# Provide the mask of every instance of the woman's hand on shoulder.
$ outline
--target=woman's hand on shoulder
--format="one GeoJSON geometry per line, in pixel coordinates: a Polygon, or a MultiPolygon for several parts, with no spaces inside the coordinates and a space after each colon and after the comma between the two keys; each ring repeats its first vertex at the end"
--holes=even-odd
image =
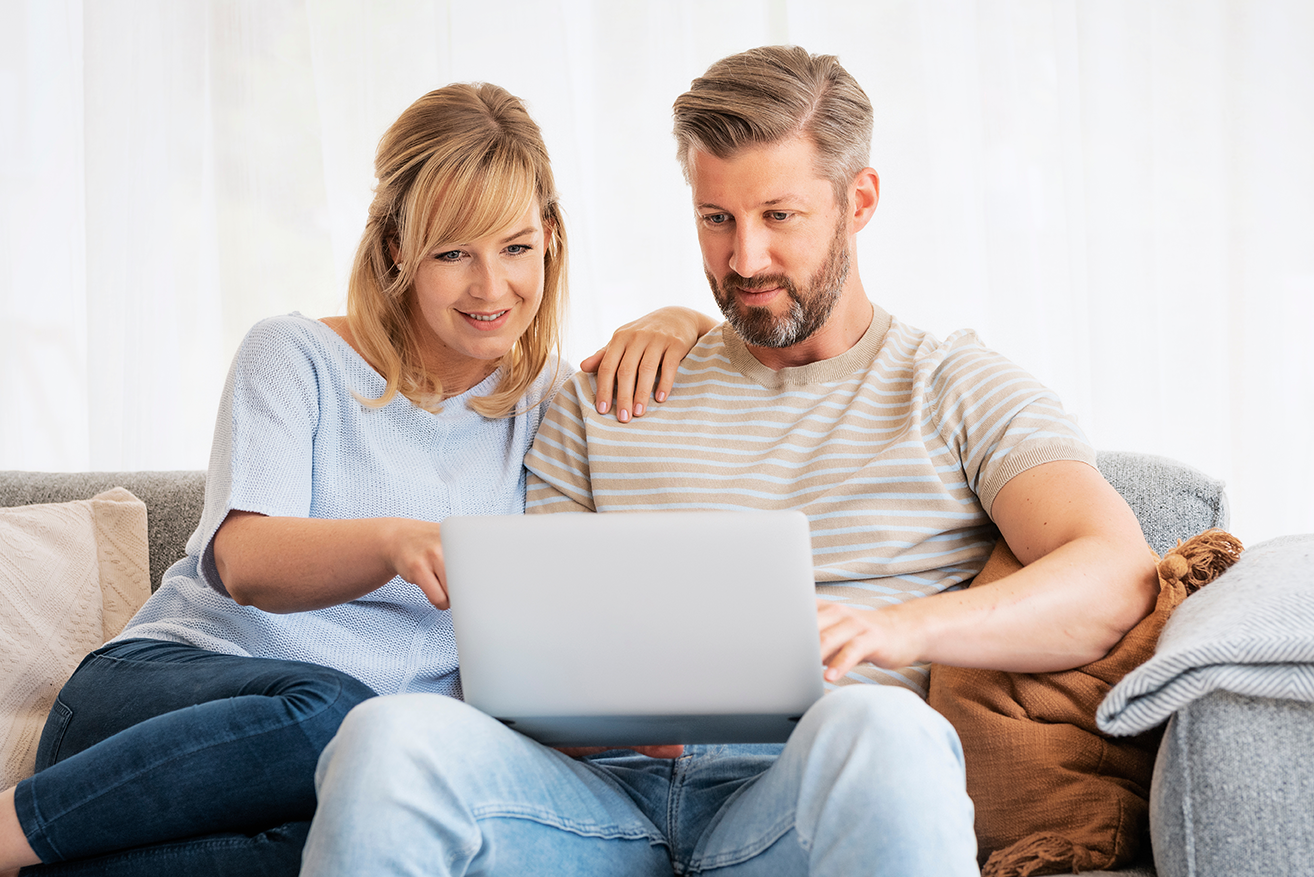
{"type": "Polygon", "coordinates": [[[584,360],[580,366],[583,371],[597,374],[596,404],[599,414],[615,410],[617,419],[623,423],[644,413],[653,398],[660,404],[669,395],[680,362],[704,335],[717,324],[712,318],[692,309],[672,306],[660,309],[620,327],[606,346],[584,360]]]}

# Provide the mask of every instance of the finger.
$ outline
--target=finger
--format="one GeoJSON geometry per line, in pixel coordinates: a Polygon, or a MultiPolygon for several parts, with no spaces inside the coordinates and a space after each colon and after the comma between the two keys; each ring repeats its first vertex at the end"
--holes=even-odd
{"type": "Polygon", "coordinates": [[[425,572],[419,572],[412,583],[422,591],[430,602],[438,609],[445,610],[450,609],[450,602],[443,582],[433,573],[425,572]]]}
{"type": "Polygon", "coordinates": [[[832,600],[818,596],[814,599],[819,619],[824,616],[830,616],[840,609],[840,604],[832,600]]]}
{"type": "Polygon", "coordinates": [[[661,350],[649,348],[645,350],[638,365],[634,390],[634,403],[633,412],[635,416],[641,416],[646,411],[651,400],[651,394],[665,355],[661,350]]]}
{"type": "Polygon", "coordinates": [[[833,613],[824,619],[820,619],[820,651],[823,664],[830,665],[839,659],[850,643],[861,641],[865,642],[869,632],[859,620],[845,613],[833,613]]]}
{"type": "Polygon", "coordinates": [[[579,365],[580,370],[587,373],[592,373],[596,372],[606,348],[604,347],[585,358],[579,365]]]}
{"type": "Polygon", "coordinates": [[[837,682],[850,672],[856,665],[865,659],[865,649],[859,643],[858,638],[848,641],[827,664],[827,668],[824,674],[824,679],[828,682],[837,682]]]}
{"type": "Polygon", "coordinates": [[[628,422],[635,411],[634,404],[634,397],[640,354],[636,354],[628,348],[617,363],[614,383],[615,387],[615,411],[618,420],[623,423],[628,422]]]}
{"type": "Polygon", "coordinates": [[[849,623],[849,619],[842,618],[833,623],[828,625],[821,631],[820,644],[820,652],[823,663],[830,664],[845,646],[849,642],[862,633],[858,627],[849,623]]]}
{"type": "Polygon", "coordinates": [[[672,391],[674,382],[681,360],[674,351],[667,350],[663,358],[655,391],[655,400],[659,403],[666,401],[672,391]]]}
{"type": "Polygon", "coordinates": [[[616,363],[616,355],[612,350],[613,345],[608,345],[595,353],[588,359],[595,361],[596,378],[595,399],[595,406],[599,414],[606,414],[610,409],[614,391],[616,363]]]}
{"type": "Polygon", "coordinates": [[[832,602],[818,599],[817,604],[817,617],[818,629],[824,643],[829,638],[834,639],[838,634],[833,633],[834,629],[838,626],[854,619],[839,605],[832,602]]]}
{"type": "Polygon", "coordinates": [[[636,752],[651,758],[660,759],[674,759],[679,758],[683,755],[684,745],[652,745],[650,746],[642,746],[630,747],[636,752]]]}

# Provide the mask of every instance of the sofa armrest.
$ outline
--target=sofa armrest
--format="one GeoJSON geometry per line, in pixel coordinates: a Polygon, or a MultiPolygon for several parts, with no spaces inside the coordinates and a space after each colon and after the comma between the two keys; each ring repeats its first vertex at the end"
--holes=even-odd
{"type": "Polygon", "coordinates": [[[1314,534],[1283,536],[1247,549],[1238,562],[1210,584],[1184,601],[1165,625],[1153,657],[1119,682],[1100,705],[1097,716],[1101,730],[1125,736],[1140,733],[1164,723],[1172,714],[1214,690],[1252,696],[1314,702],[1314,602],[1314,534]]]}
{"type": "Polygon", "coordinates": [[[1159,877],[1231,877],[1305,873],[1314,857],[1314,831],[1309,830],[1308,808],[1314,794],[1314,638],[1314,533],[1273,539],[1248,549],[1230,570],[1182,603],[1166,626],[1154,656],[1112,690],[1099,709],[1100,728],[1116,734],[1135,734],[1169,721],[1155,765],[1150,798],[1152,846],[1159,877]]]}
{"type": "Polygon", "coordinates": [[[1241,695],[1219,690],[1195,700],[1172,717],[1160,747],[1151,789],[1150,804],[1152,846],[1159,877],[1242,877],[1308,873],[1314,858],[1314,831],[1310,828],[1309,807],[1314,798],[1314,703],[1241,695]]]}

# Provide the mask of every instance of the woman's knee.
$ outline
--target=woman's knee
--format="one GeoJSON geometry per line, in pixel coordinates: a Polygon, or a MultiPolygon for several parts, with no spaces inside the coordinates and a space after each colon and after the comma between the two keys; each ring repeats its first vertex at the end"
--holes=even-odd
{"type": "Polygon", "coordinates": [[[323,713],[330,715],[332,723],[335,728],[358,704],[378,696],[369,686],[350,675],[335,669],[314,664],[296,664],[294,670],[283,675],[277,688],[269,693],[283,698],[288,701],[291,708],[306,716],[323,713]]]}

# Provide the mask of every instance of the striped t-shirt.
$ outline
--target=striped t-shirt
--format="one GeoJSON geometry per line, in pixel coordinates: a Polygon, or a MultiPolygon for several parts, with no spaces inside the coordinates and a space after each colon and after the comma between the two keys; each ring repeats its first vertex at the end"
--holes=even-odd
{"type": "MultiPolygon", "coordinates": [[[[963,329],[941,341],[875,308],[871,326],[855,346],[835,358],[775,371],[760,364],[725,324],[705,336],[682,363],[669,399],[626,425],[595,411],[593,376],[578,373],[558,394],[527,457],[529,513],[565,511],[799,509],[809,517],[818,595],[867,607],[879,607],[944,591],[970,580],[982,567],[998,534],[988,514],[996,496],[1007,480],[1032,466],[1059,459],[1094,463],[1094,451],[1054,393],[963,329]]],[[[928,668],[924,664],[891,672],[863,663],[846,680],[903,685],[925,695],[928,668]]]]}

